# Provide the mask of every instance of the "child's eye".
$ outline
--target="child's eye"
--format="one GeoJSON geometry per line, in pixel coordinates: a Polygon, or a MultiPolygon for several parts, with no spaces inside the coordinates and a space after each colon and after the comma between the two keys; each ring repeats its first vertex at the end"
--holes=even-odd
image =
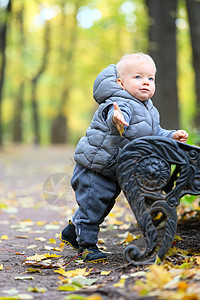
{"type": "Polygon", "coordinates": [[[138,79],[142,78],[138,75],[134,78],[138,79]]]}
{"type": "Polygon", "coordinates": [[[154,78],[152,77],[149,78],[150,81],[154,81],[154,78]]]}

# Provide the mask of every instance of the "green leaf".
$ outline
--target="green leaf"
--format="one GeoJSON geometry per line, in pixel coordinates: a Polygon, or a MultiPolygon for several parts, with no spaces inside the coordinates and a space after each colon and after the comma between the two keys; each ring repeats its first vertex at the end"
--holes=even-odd
{"type": "Polygon", "coordinates": [[[75,291],[79,289],[78,287],[72,284],[64,284],[66,285],[62,285],[57,288],[57,290],[66,291],[75,291]]]}
{"type": "Polygon", "coordinates": [[[43,288],[38,287],[40,288],[37,287],[33,287],[29,286],[28,288],[28,292],[35,292],[44,293],[47,291],[43,288]]]}
{"type": "Polygon", "coordinates": [[[63,299],[68,300],[85,300],[87,297],[80,295],[74,294],[70,294],[72,295],[68,295],[63,299]]]}
{"type": "Polygon", "coordinates": [[[87,278],[83,276],[75,276],[77,277],[73,277],[71,283],[75,285],[80,287],[89,286],[91,285],[99,279],[97,278],[87,278]]]}

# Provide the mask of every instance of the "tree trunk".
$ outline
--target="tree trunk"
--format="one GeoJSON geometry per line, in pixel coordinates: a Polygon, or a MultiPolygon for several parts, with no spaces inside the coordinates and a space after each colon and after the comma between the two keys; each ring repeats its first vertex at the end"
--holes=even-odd
{"type": "Polygon", "coordinates": [[[16,143],[22,142],[22,115],[23,105],[24,87],[24,83],[23,81],[20,85],[16,99],[16,103],[14,111],[13,124],[13,142],[18,142],[16,143]]]}
{"type": "MultiPolygon", "coordinates": [[[[13,142],[18,142],[16,143],[22,142],[23,137],[22,134],[22,114],[24,102],[24,88],[25,84],[24,79],[22,79],[19,86],[18,90],[16,91],[16,95],[14,108],[13,123],[13,131],[12,129],[13,142]]],[[[25,47],[24,26],[24,21],[23,23],[24,17],[24,5],[22,0],[21,1],[21,6],[19,11],[17,20],[19,21],[17,25],[19,26],[19,32],[20,36],[18,48],[19,48],[19,52],[20,68],[20,72],[23,76],[24,72],[23,63],[24,51],[25,47]]]]}
{"type": "Polygon", "coordinates": [[[196,96],[197,96],[196,110],[195,123],[196,128],[200,128],[200,2],[196,0],[186,0],[186,2],[188,14],[190,29],[190,33],[192,46],[193,56],[193,64],[195,72],[196,96]]]}
{"type": "MultiPolygon", "coordinates": [[[[66,79],[62,88],[61,94],[60,105],[59,103],[58,113],[56,117],[53,121],[51,131],[51,143],[67,143],[67,132],[68,134],[67,126],[67,118],[64,114],[64,112],[68,99],[71,88],[71,75],[73,71],[74,59],[77,37],[77,22],[76,18],[77,12],[81,4],[81,0],[77,0],[75,4],[75,9],[73,15],[73,22],[71,26],[69,40],[69,46],[66,50],[61,44],[60,51],[61,55],[61,59],[66,67],[64,71],[63,78],[67,78],[66,79]]],[[[65,1],[62,2],[63,8],[62,10],[63,16],[61,25],[63,30],[70,31],[66,27],[66,17],[64,12],[65,1]]]]}
{"type": "Polygon", "coordinates": [[[1,146],[3,141],[2,130],[2,112],[1,107],[2,109],[3,91],[3,87],[5,78],[6,58],[6,52],[5,54],[6,46],[6,40],[8,24],[12,6],[11,7],[12,1],[13,0],[9,0],[7,6],[5,9],[5,11],[1,11],[2,10],[4,9],[0,8],[0,13],[2,14],[2,21],[0,21],[0,146],[1,146]]]}
{"type": "Polygon", "coordinates": [[[149,35],[150,44],[149,45],[149,53],[152,57],[157,65],[156,88],[156,92],[153,98],[154,103],[161,115],[161,126],[168,129],[179,129],[179,115],[178,104],[177,87],[176,83],[177,79],[176,52],[176,27],[175,23],[177,10],[177,0],[169,0],[165,1],[155,0],[146,0],[148,8],[150,20],[149,35]]]}
{"type": "Polygon", "coordinates": [[[40,143],[40,128],[39,113],[37,97],[37,88],[39,81],[40,78],[46,69],[48,64],[48,56],[50,49],[50,29],[49,22],[47,21],[45,22],[44,39],[44,46],[42,62],[40,67],[38,71],[34,77],[31,81],[32,85],[31,89],[32,89],[31,95],[32,113],[33,126],[34,136],[34,141],[38,143],[40,143]]]}

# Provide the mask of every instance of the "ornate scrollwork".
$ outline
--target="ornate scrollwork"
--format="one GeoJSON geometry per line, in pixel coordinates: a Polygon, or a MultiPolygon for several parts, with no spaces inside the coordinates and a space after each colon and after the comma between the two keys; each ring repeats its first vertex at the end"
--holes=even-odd
{"type": "Polygon", "coordinates": [[[161,260],[171,246],[176,231],[177,221],[177,217],[176,208],[179,203],[181,197],[186,194],[200,194],[200,148],[193,146],[177,142],[172,139],[161,137],[144,137],[135,140],[126,145],[119,155],[117,166],[118,181],[134,213],[139,226],[140,226],[146,241],[146,249],[141,253],[136,246],[131,245],[126,248],[124,252],[127,261],[132,261],[134,265],[141,264],[152,263],[155,259],[156,255],[151,258],[148,257],[153,253],[158,244],[157,239],[158,234],[155,225],[151,218],[160,212],[164,215],[166,220],[165,227],[165,235],[161,246],[157,254],[161,260]]]}

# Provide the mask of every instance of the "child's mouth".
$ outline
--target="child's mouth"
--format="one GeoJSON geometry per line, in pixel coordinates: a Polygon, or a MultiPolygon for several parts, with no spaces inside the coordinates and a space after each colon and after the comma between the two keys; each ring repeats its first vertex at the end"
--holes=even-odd
{"type": "Polygon", "coordinates": [[[149,92],[149,90],[147,89],[140,89],[140,91],[149,92]]]}

